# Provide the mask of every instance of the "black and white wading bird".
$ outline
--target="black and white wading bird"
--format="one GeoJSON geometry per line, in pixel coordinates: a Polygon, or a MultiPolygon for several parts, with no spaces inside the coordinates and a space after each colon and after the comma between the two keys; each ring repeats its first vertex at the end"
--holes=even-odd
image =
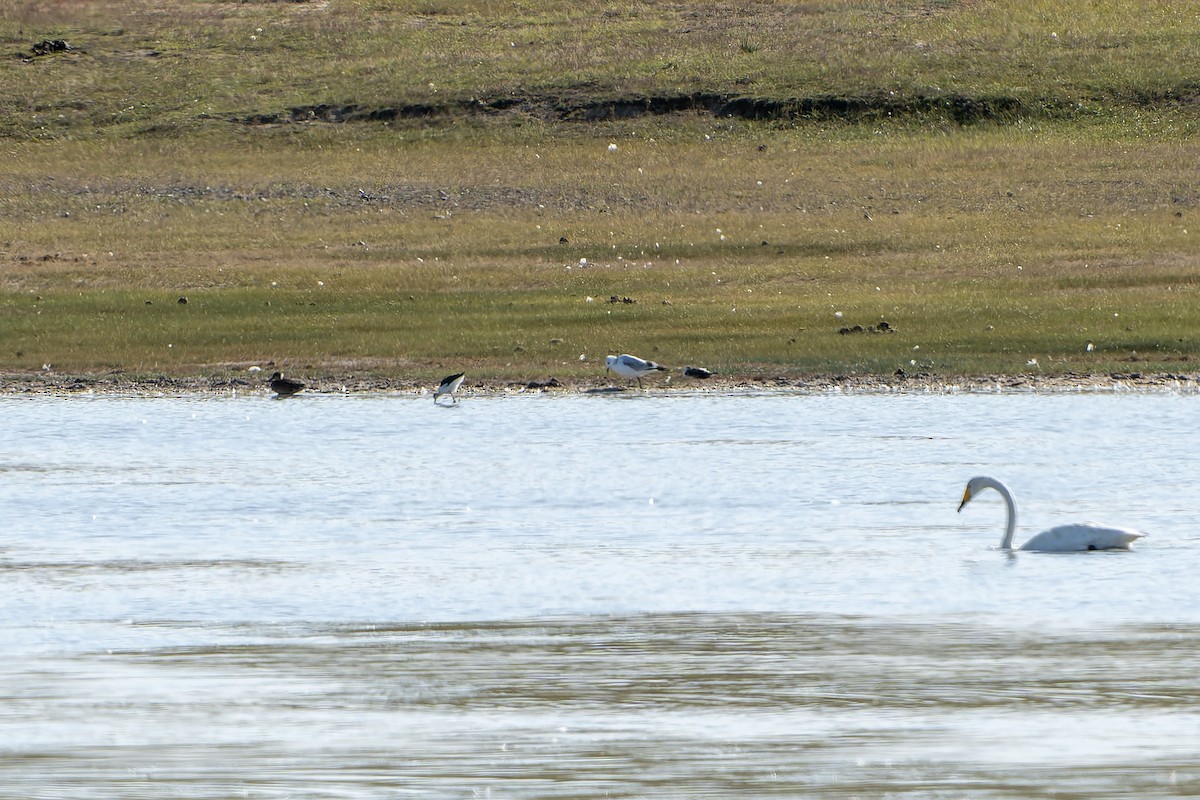
{"type": "Polygon", "coordinates": [[[708,379],[714,374],[708,369],[701,367],[686,366],[683,370],[683,376],[696,379],[708,379]]]}
{"type": "Polygon", "coordinates": [[[456,404],[455,392],[459,389],[464,379],[465,373],[459,373],[446,377],[441,381],[434,394],[434,400],[436,404],[442,395],[449,395],[453,404],[456,404]]]}
{"type": "MultiPolygon", "coordinates": [[[[1130,549],[1130,544],[1146,535],[1137,530],[1087,523],[1076,523],[1056,526],[1037,534],[1021,546],[1019,550],[1049,552],[1069,552],[1120,549],[1130,549]]],[[[1017,513],[1013,496],[1004,484],[992,477],[980,476],[973,478],[968,482],[959,508],[960,512],[973,498],[986,489],[992,489],[999,493],[1005,502],[1007,514],[1005,532],[1000,544],[1001,550],[1011,550],[1016,524],[1017,513]]]]}
{"type": "Polygon", "coordinates": [[[629,354],[623,354],[619,356],[610,355],[606,357],[606,371],[611,371],[623,377],[636,379],[640,388],[642,388],[641,377],[649,373],[657,371],[667,371],[667,369],[652,361],[645,360],[629,354]]]}
{"type": "Polygon", "coordinates": [[[277,371],[272,374],[269,380],[270,389],[274,392],[278,398],[284,398],[292,396],[304,389],[306,385],[302,382],[294,379],[284,377],[283,373],[277,371]]]}

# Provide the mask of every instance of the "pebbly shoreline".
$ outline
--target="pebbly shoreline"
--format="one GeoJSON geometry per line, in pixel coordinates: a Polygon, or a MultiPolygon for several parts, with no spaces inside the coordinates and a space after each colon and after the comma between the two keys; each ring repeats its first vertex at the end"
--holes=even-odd
{"type": "MultiPolygon", "coordinates": [[[[1200,373],[1128,373],[1100,374],[939,375],[922,373],[910,375],[791,375],[774,377],[719,375],[702,381],[674,376],[645,382],[644,394],[786,392],[790,393],[953,392],[996,392],[1163,391],[1200,393],[1200,373]]],[[[271,395],[265,376],[226,375],[202,376],[128,375],[123,373],[67,374],[47,373],[0,373],[0,396],[58,396],[82,394],[145,397],[187,395],[271,395]]],[[[531,393],[592,394],[640,391],[629,382],[603,375],[592,378],[542,378],[525,381],[494,379],[471,380],[470,374],[460,393],[466,397],[531,393]]],[[[430,382],[383,376],[330,374],[299,377],[306,383],[305,394],[426,394],[434,389],[430,382]]]]}

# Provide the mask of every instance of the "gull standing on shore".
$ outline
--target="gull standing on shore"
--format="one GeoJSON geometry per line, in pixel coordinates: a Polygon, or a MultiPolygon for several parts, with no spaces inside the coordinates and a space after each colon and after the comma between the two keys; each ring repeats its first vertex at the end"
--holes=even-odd
{"type": "Polygon", "coordinates": [[[656,362],[645,360],[629,354],[623,354],[619,356],[610,355],[606,357],[606,371],[611,371],[623,377],[637,379],[639,388],[643,388],[641,382],[641,377],[646,374],[657,371],[667,371],[667,368],[660,366],[656,362]]]}

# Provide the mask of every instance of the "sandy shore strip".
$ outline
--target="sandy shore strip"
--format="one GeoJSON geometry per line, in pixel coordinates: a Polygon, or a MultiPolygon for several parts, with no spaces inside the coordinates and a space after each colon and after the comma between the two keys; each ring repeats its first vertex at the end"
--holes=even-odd
{"type": "MultiPolygon", "coordinates": [[[[702,381],[674,376],[653,381],[647,379],[644,394],[784,392],[788,393],[1007,392],[1138,391],[1200,393],[1200,373],[1152,373],[1130,372],[1106,374],[937,375],[928,373],[885,375],[792,375],[775,377],[719,375],[702,381]]],[[[84,394],[145,397],[185,395],[271,395],[265,375],[227,375],[203,376],[133,375],[117,372],[94,374],[44,373],[0,373],[0,396],[54,396],[84,394]]],[[[591,378],[536,378],[525,381],[484,379],[472,380],[469,375],[461,390],[464,397],[532,393],[612,393],[640,391],[629,382],[602,375],[591,378]]],[[[298,376],[306,383],[306,394],[427,394],[434,389],[433,383],[394,377],[329,374],[298,376]]]]}

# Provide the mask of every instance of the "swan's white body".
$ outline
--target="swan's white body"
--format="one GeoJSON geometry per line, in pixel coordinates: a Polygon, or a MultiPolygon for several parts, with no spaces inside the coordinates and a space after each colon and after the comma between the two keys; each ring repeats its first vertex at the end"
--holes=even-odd
{"type": "MultiPolygon", "coordinates": [[[[1094,523],[1075,523],[1057,526],[1037,534],[1019,548],[1019,550],[1049,552],[1067,552],[1114,549],[1130,549],[1130,544],[1146,534],[1132,529],[1099,525],[1094,523]]],[[[1011,493],[1004,484],[993,478],[982,476],[973,478],[967,483],[959,511],[980,492],[989,488],[996,490],[1005,501],[1007,512],[1006,529],[1000,545],[1001,549],[1010,550],[1016,526],[1016,507],[1011,493]]]]}
{"type": "Polygon", "coordinates": [[[616,356],[610,355],[606,357],[606,371],[611,371],[623,377],[636,379],[641,388],[641,376],[656,371],[666,371],[666,368],[659,365],[655,362],[646,360],[627,354],[616,356]]]}

